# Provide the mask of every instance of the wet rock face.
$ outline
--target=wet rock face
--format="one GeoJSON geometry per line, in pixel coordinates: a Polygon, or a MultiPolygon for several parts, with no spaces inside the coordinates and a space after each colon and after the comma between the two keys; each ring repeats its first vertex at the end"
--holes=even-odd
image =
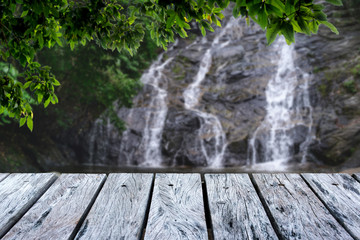
{"type": "Polygon", "coordinates": [[[308,68],[313,72],[314,79],[310,87],[311,91],[311,99],[314,110],[313,116],[314,124],[314,128],[316,136],[309,150],[312,157],[325,164],[351,166],[359,166],[360,153],[358,150],[360,147],[360,75],[357,71],[357,67],[360,66],[360,22],[358,17],[360,13],[360,7],[356,1],[344,1],[344,7],[330,9],[328,15],[332,21],[338,28],[340,35],[335,35],[325,28],[320,28],[318,34],[309,38],[302,36],[298,36],[296,47],[300,57],[299,63],[308,68]],[[308,61],[309,65],[305,66],[305,59],[308,61]]]}

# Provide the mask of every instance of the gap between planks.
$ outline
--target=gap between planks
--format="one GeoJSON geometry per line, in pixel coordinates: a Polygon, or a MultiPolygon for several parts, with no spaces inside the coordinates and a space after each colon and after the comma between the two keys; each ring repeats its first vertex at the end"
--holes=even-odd
{"type": "Polygon", "coordinates": [[[0,182],[6,178],[9,174],[7,173],[0,173],[0,182]]]}
{"type": "Polygon", "coordinates": [[[150,210],[151,203],[153,195],[155,180],[156,174],[153,174],[153,177],[151,185],[149,197],[147,203],[145,215],[144,220],[144,222],[142,226],[142,230],[140,238],[142,240],[144,240],[146,229],[146,227],[148,223],[149,214],[150,210]]]}
{"type": "Polygon", "coordinates": [[[201,182],[203,194],[204,210],[206,223],[208,234],[208,239],[210,240],[214,240],[214,235],[213,231],[211,215],[209,206],[209,202],[206,183],[205,176],[205,174],[201,174],[201,182]]]}
{"type": "Polygon", "coordinates": [[[360,173],[356,173],[352,175],[359,183],[360,181],[360,173]]]}

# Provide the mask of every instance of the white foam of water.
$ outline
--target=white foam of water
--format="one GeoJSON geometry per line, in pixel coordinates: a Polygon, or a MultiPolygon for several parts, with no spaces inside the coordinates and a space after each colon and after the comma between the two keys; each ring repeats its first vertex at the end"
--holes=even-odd
{"type": "Polygon", "coordinates": [[[167,81],[166,77],[162,72],[165,67],[171,62],[173,58],[168,58],[165,62],[161,63],[162,58],[163,54],[159,58],[159,60],[152,65],[147,73],[142,75],[141,81],[145,84],[152,86],[155,93],[150,102],[148,106],[148,111],[146,111],[146,122],[145,127],[143,132],[143,136],[141,144],[145,148],[144,158],[144,162],[139,165],[146,166],[151,166],[153,167],[160,166],[162,162],[161,145],[162,134],[168,109],[167,104],[167,81]]]}
{"type": "Polygon", "coordinates": [[[305,163],[306,159],[307,150],[311,140],[312,116],[312,109],[309,98],[308,85],[309,75],[302,72],[303,83],[299,81],[298,74],[300,70],[294,66],[294,53],[293,46],[288,46],[283,40],[274,47],[281,48],[281,53],[277,63],[278,67],[276,74],[269,82],[266,90],[267,112],[265,119],[256,130],[249,142],[251,150],[251,156],[248,157],[248,165],[256,165],[260,167],[259,162],[272,162],[268,165],[276,169],[282,169],[292,159],[293,155],[294,140],[292,136],[289,131],[298,125],[307,126],[307,133],[306,140],[300,145],[300,149],[302,156],[302,162],[305,163]],[[265,150],[265,160],[259,158],[255,143],[259,133],[266,133],[265,141],[261,143],[265,150]],[[304,108],[307,111],[304,114],[304,108]]]}

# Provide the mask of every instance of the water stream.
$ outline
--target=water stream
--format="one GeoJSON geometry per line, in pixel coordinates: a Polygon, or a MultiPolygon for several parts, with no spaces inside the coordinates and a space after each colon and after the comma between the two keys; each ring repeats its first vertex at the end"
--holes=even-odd
{"type": "Polygon", "coordinates": [[[141,144],[145,150],[144,159],[145,161],[140,165],[145,166],[151,166],[153,167],[160,166],[162,162],[161,145],[162,134],[167,113],[168,109],[166,100],[167,96],[167,81],[166,76],[162,75],[162,71],[172,60],[172,58],[167,59],[166,61],[160,64],[161,59],[162,61],[162,56],[160,56],[158,63],[151,67],[148,73],[143,75],[141,79],[144,84],[147,84],[153,87],[156,93],[152,98],[148,106],[149,110],[146,113],[145,120],[146,118],[146,124],[144,128],[143,136],[141,144]]]}
{"type": "Polygon", "coordinates": [[[220,121],[216,115],[196,109],[196,107],[202,94],[200,89],[201,85],[212,65],[212,57],[213,51],[217,50],[218,51],[227,46],[231,41],[231,39],[227,39],[226,41],[221,43],[220,40],[224,35],[234,32],[232,28],[235,24],[239,24],[237,19],[232,18],[229,22],[214,39],[210,47],[206,51],[201,60],[199,70],[194,78],[194,82],[187,87],[183,93],[184,99],[184,105],[186,109],[196,112],[199,117],[204,120],[201,124],[198,136],[200,140],[202,153],[206,160],[208,166],[216,168],[221,167],[225,151],[227,146],[226,137],[220,121]],[[213,141],[214,143],[210,148],[206,148],[205,144],[210,142],[213,141]]]}
{"type": "Polygon", "coordinates": [[[250,149],[249,150],[248,164],[258,168],[261,163],[263,168],[269,167],[280,170],[286,167],[287,163],[293,161],[296,154],[300,162],[305,164],[307,152],[312,136],[312,109],[309,98],[308,83],[310,76],[294,65],[294,58],[295,52],[293,46],[288,46],[284,40],[279,40],[273,47],[281,50],[280,55],[275,63],[278,67],[275,76],[270,79],[266,89],[266,114],[265,118],[261,124],[255,131],[249,142],[250,149]]]}

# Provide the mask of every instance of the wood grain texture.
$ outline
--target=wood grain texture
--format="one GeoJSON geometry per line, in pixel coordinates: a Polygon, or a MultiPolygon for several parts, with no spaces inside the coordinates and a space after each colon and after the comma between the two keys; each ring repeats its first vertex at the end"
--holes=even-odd
{"type": "Polygon", "coordinates": [[[52,239],[60,240],[65,239],[69,239],[75,235],[74,230],[78,223],[99,189],[106,177],[106,174],[63,174],[34,205],[14,226],[2,239],[21,239],[25,240],[30,239],[43,239],[45,240],[52,239]]]}
{"type": "Polygon", "coordinates": [[[356,173],[352,175],[359,183],[360,181],[360,173],[356,173]]]}
{"type": "Polygon", "coordinates": [[[50,186],[56,179],[57,175],[54,173],[45,173],[41,174],[11,174],[4,179],[0,184],[0,239],[18,220],[40,197],[50,186]]]}
{"type": "Polygon", "coordinates": [[[145,235],[145,240],[154,239],[154,240],[165,239],[163,240],[169,239],[173,240],[178,239],[193,239],[195,240],[208,239],[204,210],[202,190],[200,175],[198,174],[156,174],[155,182],[149,215],[145,235]]]}
{"type": "Polygon", "coordinates": [[[253,177],[259,189],[261,196],[272,215],[279,233],[286,239],[346,239],[353,239],[339,223],[335,219],[307,185],[300,175],[296,174],[253,174],[253,177]]]}
{"type": "Polygon", "coordinates": [[[9,174],[7,173],[0,173],[0,182],[6,178],[9,174]]]}
{"type": "Polygon", "coordinates": [[[102,239],[139,239],[142,233],[144,221],[148,204],[153,177],[153,174],[110,174],[107,180],[91,210],[85,220],[75,239],[95,239],[93,240],[102,239]]]}
{"type": "Polygon", "coordinates": [[[214,236],[215,239],[231,240],[234,239],[278,239],[274,230],[272,227],[260,200],[247,174],[206,174],[205,178],[210,211],[214,236]]]}
{"type": "Polygon", "coordinates": [[[302,175],[324,204],[325,204],[332,214],[350,234],[350,235],[356,239],[360,239],[360,183],[358,182],[348,174],[302,174],[302,175]]]}

